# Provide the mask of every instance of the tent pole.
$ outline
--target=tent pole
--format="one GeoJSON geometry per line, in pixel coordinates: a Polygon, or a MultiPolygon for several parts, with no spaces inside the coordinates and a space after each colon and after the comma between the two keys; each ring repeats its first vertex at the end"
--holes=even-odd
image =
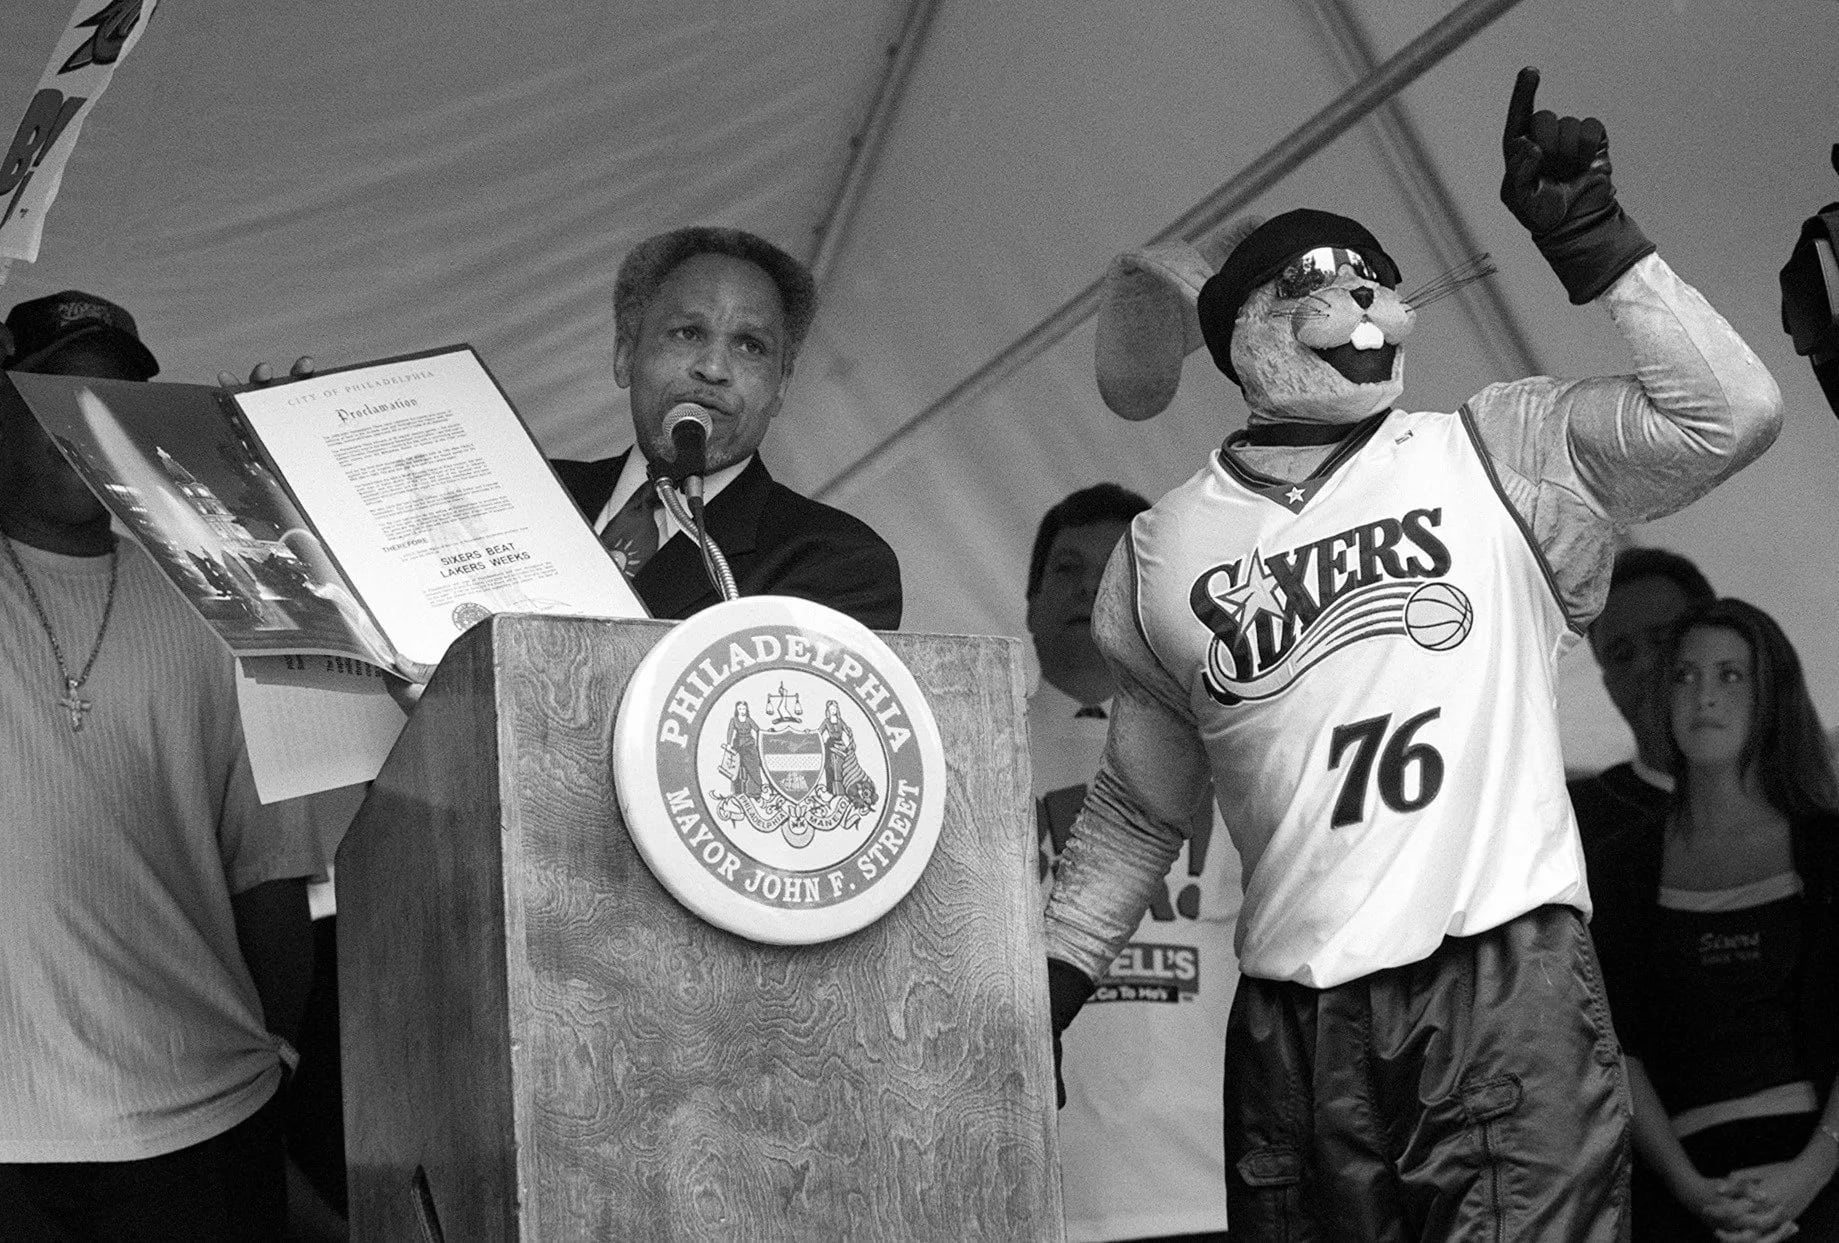
{"type": "MultiPolygon", "coordinates": [[[[1374,110],[1375,138],[1383,162],[1429,248],[1435,265],[1431,276],[1450,271],[1484,251],[1456,204],[1456,199],[1425,146],[1415,124],[1395,98],[1374,110]]],[[[1460,288],[1455,295],[1476,325],[1494,378],[1504,380],[1547,373],[1522,325],[1494,280],[1482,280],[1460,288]]],[[[1369,38],[1350,0],[1311,0],[1331,48],[1350,78],[1366,77],[1378,67],[1369,38]]]]}
{"type": "Polygon", "coordinates": [[[912,70],[917,62],[941,0],[912,0],[900,33],[887,50],[888,63],[867,120],[850,141],[851,153],[841,182],[823,221],[817,226],[809,266],[819,289],[824,287],[843,243],[847,240],[879,162],[880,154],[899,110],[912,70]]]}
{"type": "MultiPolygon", "coordinates": [[[[1150,240],[1148,245],[1199,237],[1212,230],[1515,5],[1520,0],[1466,0],[1356,84],[1150,240]]],[[[810,493],[820,499],[830,498],[926,423],[978,399],[1096,313],[1102,289],[1102,275],[930,405],[900,424],[889,436],[810,493]]]]}

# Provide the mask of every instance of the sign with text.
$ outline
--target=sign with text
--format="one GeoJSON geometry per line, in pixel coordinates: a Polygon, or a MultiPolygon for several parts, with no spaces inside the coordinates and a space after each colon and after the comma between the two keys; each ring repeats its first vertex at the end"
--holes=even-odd
{"type": "Polygon", "coordinates": [[[115,69],[138,41],[154,11],[158,0],[79,0],[0,163],[0,259],[37,259],[44,218],[56,195],[83,122],[112,79],[115,69]]]}

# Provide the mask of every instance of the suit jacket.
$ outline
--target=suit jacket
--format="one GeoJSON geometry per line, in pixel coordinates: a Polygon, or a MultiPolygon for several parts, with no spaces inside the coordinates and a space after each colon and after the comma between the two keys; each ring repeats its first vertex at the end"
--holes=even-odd
{"type": "MultiPolygon", "coordinates": [[[[758,456],[705,506],[704,519],[709,534],[727,557],[742,595],[777,594],[806,598],[843,612],[873,629],[895,630],[901,618],[902,592],[898,561],[892,549],[867,524],[844,512],[802,496],[773,480],[758,456]]],[[[719,602],[721,594],[709,580],[692,539],[678,531],[647,560],[634,580],[635,590],[655,618],[680,620],[719,602]]],[[[613,491],[627,455],[587,462],[554,460],[551,465],[591,525],[613,491]]]]}

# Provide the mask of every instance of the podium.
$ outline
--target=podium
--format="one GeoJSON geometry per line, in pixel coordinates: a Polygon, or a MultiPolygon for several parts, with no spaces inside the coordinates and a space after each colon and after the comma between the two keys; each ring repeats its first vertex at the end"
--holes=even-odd
{"type": "Polygon", "coordinates": [[[611,727],[633,669],[669,623],[500,614],[461,636],[440,666],[340,850],[337,869],[345,1121],[352,1232],[356,1240],[914,1240],[1063,1239],[1050,1029],[1018,642],[1002,638],[883,634],[930,700],[947,751],[946,815],[930,862],[911,891],[879,921],[837,940],[802,946],[761,945],[696,917],[657,882],[629,839],[612,782],[611,727]]]}

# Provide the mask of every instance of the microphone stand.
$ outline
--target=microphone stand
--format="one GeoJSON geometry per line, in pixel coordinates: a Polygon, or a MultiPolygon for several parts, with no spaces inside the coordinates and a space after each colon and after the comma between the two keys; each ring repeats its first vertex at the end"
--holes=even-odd
{"type": "Polygon", "coordinates": [[[688,503],[668,476],[660,475],[655,481],[656,490],[675,521],[696,539],[707,574],[725,602],[739,597],[738,586],[724,554],[708,534],[703,520],[702,479],[700,475],[689,475],[684,482],[684,490],[688,495],[688,503]]]}

